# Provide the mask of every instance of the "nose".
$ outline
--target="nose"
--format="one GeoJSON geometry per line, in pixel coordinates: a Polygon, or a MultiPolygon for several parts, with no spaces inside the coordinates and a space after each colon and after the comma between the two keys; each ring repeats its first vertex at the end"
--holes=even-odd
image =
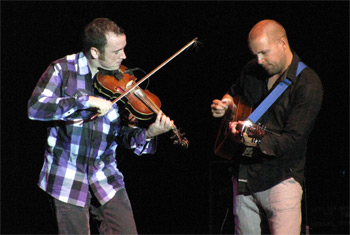
{"type": "Polygon", "coordinates": [[[122,59],[126,59],[126,54],[123,48],[121,56],[122,59]]]}
{"type": "Polygon", "coordinates": [[[257,60],[258,64],[263,64],[263,59],[264,61],[263,55],[259,54],[257,56],[257,60]]]}

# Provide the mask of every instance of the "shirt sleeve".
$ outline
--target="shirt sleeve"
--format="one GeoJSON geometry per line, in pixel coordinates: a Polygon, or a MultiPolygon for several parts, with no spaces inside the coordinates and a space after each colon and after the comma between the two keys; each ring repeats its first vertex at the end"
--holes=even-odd
{"type": "Polygon", "coordinates": [[[140,156],[140,155],[145,154],[153,154],[156,152],[157,142],[157,137],[155,137],[148,141],[146,139],[146,129],[138,127],[136,127],[122,126],[119,131],[117,138],[117,140],[118,144],[128,149],[134,149],[134,153],[140,156]]]}
{"type": "Polygon", "coordinates": [[[86,93],[78,90],[74,96],[66,96],[62,97],[62,92],[63,74],[61,65],[58,63],[52,64],[48,67],[39,80],[33,92],[31,97],[28,102],[28,117],[33,120],[47,121],[60,120],[70,120],[74,119],[72,114],[81,109],[87,109],[89,105],[88,101],[89,97],[86,93]]]}
{"type": "Polygon", "coordinates": [[[267,133],[262,139],[262,141],[259,145],[260,150],[265,154],[273,156],[281,156],[295,152],[305,151],[308,137],[311,132],[320,109],[323,97],[323,88],[318,76],[310,70],[306,75],[300,77],[301,81],[295,89],[293,96],[294,97],[291,101],[291,106],[283,129],[279,136],[267,133]]]}

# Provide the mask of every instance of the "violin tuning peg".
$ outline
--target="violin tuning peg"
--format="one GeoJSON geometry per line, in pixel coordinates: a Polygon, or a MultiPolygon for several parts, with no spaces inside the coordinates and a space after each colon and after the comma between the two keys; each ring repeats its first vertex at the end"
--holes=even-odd
{"type": "Polygon", "coordinates": [[[171,140],[175,139],[177,136],[174,134],[173,133],[170,137],[171,140]]]}

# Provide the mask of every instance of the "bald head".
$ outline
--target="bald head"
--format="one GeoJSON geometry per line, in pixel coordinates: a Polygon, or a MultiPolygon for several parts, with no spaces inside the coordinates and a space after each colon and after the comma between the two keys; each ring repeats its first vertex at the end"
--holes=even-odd
{"type": "Polygon", "coordinates": [[[248,40],[250,41],[254,40],[258,38],[265,37],[269,40],[273,41],[278,40],[282,37],[283,37],[287,40],[286,32],[282,25],[277,22],[276,21],[267,19],[268,20],[263,20],[257,23],[251,30],[249,34],[248,40]]]}
{"type": "Polygon", "coordinates": [[[285,71],[292,62],[293,54],[290,48],[286,34],[286,32],[282,25],[277,22],[273,20],[262,20],[255,25],[251,30],[248,37],[248,42],[250,49],[253,54],[257,56],[257,62],[264,67],[264,68],[270,75],[274,75],[281,74],[285,71]]]}

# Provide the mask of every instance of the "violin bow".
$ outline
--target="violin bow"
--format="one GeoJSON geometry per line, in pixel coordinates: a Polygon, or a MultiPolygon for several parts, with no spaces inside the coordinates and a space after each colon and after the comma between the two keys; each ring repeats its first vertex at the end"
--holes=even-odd
{"type": "MultiPolygon", "coordinates": [[[[147,79],[164,66],[168,63],[185,50],[193,44],[195,45],[199,43],[198,41],[198,37],[195,38],[184,46],[170,57],[161,64],[154,69],[140,80],[132,86],[126,89],[123,94],[122,94],[112,101],[112,104],[116,103],[118,101],[124,97],[128,94],[135,88],[137,87],[143,82],[147,79]]],[[[98,116],[98,113],[97,113],[91,117],[90,120],[92,120],[98,116]]]]}

